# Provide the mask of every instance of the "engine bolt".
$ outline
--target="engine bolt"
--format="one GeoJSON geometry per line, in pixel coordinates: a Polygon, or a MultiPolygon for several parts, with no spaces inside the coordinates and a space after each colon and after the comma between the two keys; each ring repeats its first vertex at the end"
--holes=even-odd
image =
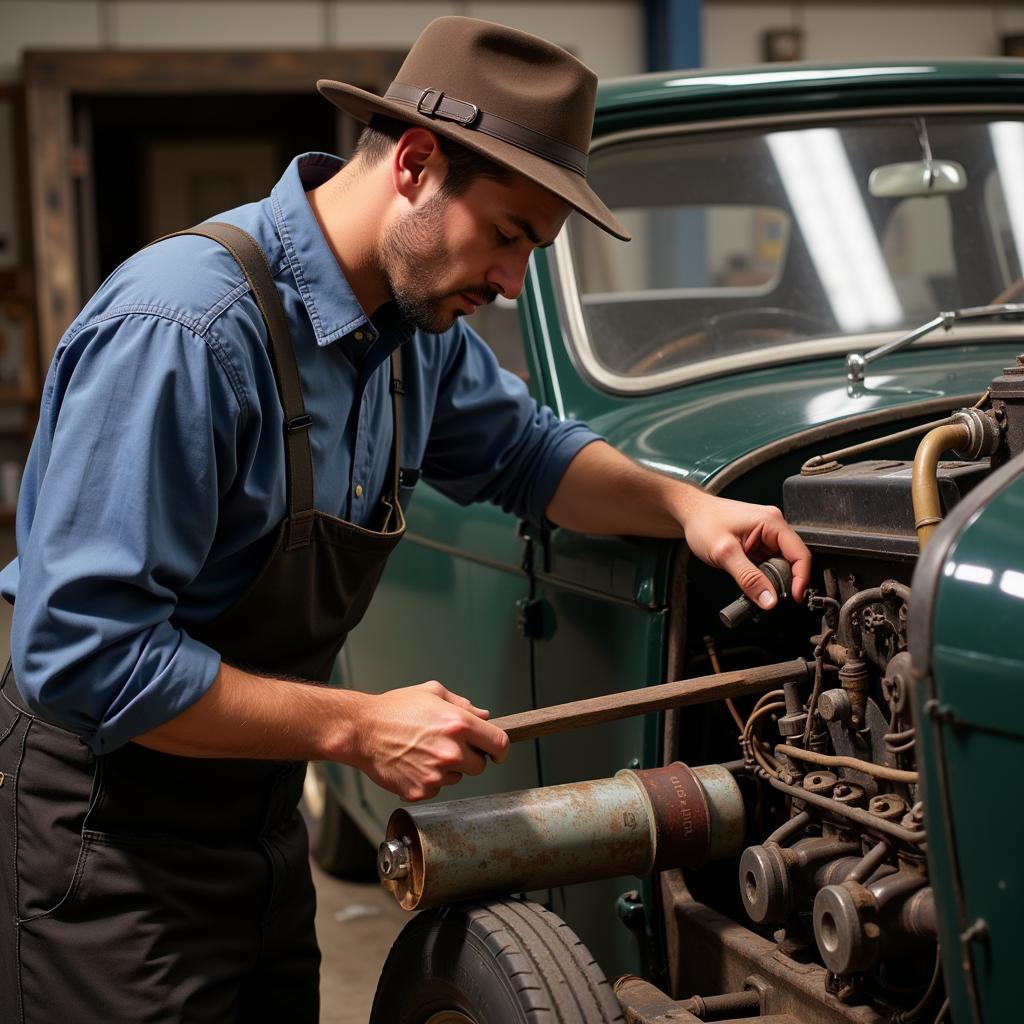
{"type": "Polygon", "coordinates": [[[917,803],[903,818],[901,822],[901,826],[909,830],[918,831],[922,830],[924,826],[924,811],[922,803],[917,803]]]}
{"type": "Polygon", "coordinates": [[[909,807],[903,798],[893,794],[880,794],[871,798],[868,808],[870,813],[888,821],[895,821],[905,815],[909,807]]]}
{"type": "Polygon", "coordinates": [[[785,738],[795,737],[803,734],[807,718],[806,713],[802,711],[794,714],[788,714],[777,720],[777,727],[781,736],[785,738]]]}
{"type": "Polygon", "coordinates": [[[837,787],[838,777],[832,772],[823,771],[821,772],[813,772],[806,776],[803,781],[803,788],[810,793],[821,794],[826,794],[832,792],[837,787]]]}
{"type": "Polygon", "coordinates": [[[854,783],[847,783],[843,782],[836,786],[832,794],[832,798],[843,804],[852,806],[861,803],[865,794],[865,790],[861,785],[854,783]]]}
{"type": "Polygon", "coordinates": [[[409,849],[411,845],[410,840],[404,836],[398,839],[393,839],[383,842],[379,847],[377,864],[379,873],[382,878],[392,880],[398,880],[408,876],[410,869],[409,849]]]}
{"type": "Polygon", "coordinates": [[[848,720],[851,712],[850,700],[846,692],[842,689],[831,689],[820,694],[817,705],[818,713],[827,722],[848,720]]]}

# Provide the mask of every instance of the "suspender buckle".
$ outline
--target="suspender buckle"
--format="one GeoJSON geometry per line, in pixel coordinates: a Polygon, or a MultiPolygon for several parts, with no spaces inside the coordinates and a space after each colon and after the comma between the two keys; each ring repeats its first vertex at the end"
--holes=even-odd
{"type": "Polygon", "coordinates": [[[312,423],[312,417],[307,412],[286,421],[285,426],[286,432],[290,434],[302,430],[309,429],[312,423]]]}
{"type": "Polygon", "coordinates": [[[405,395],[406,391],[402,379],[397,377],[392,377],[390,387],[392,394],[405,395]]]}

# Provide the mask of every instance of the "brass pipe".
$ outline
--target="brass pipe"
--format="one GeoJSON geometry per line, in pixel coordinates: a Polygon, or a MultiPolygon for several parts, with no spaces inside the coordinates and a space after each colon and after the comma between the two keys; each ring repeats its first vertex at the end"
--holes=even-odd
{"type": "Polygon", "coordinates": [[[913,465],[912,480],[912,501],[916,528],[919,540],[919,550],[923,551],[942,518],[942,513],[938,488],[937,471],[939,459],[943,452],[969,446],[970,432],[966,424],[956,423],[935,428],[926,435],[918,446],[913,465]]]}

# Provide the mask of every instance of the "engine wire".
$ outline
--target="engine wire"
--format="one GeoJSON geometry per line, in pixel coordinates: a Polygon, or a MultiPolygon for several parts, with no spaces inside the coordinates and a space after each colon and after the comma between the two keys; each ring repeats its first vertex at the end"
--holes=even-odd
{"type": "Polygon", "coordinates": [[[890,753],[899,754],[908,752],[914,748],[916,744],[916,738],[911,738],[908,742],[895,746],[887,744],[887,749],[890,753]]]}
{"type": "MultiPolygon", "coordinates": [[[[708,635],[703,638],[705,646],[714,674],[721,674],[722,671],[718,657],[716,648],[712,637],[708,635]]],[[[731,698],[725,698],[725,704],[736,726],[742,735],[745,727],[745,723],[734,702],[731,698]]]]}
{"type": "Polygon", "coordinates": [[[750,756],[769,774],[777,777],[781,769],[781,764],[765,747],[762,740],[753,731],[754,725],[762,718],[771,713],[785,709],[785,702],[773,699],[784,696],[783,690],[775,690],[763,695],[759,699],[744,726],[740,741],[745,756],[750,756]]]}
{"type": "Polygon", "coordinates": [[[775,753],[782,753],[789,757],[825,766],[846,767],[890,781],[911,784],[915,784],[920,780],[917,772],[906,771],[843,755],[829,755],[786,744],[780,744],[775,747],[775,753]]]}
{"type": "Polygon", "coordinates": [[[802,465],[800,474],[805,475],[809,472],[822,471],[827,465],[830,469],[838,468],[840,458],[847,458],[887,445],[925,434],[938,427],[948,425],[954,421],[951,416],[920,425],[831,452],[813,456],[802,465]]]}
{"type": "Polygon", "coordinates": [[[883,739],[887,744],[892,743],[898,744],[906,741],[915,736],[915,729],[911,727],[904,730],[896,732],[891,732],[883,735],[883,739]]]}
{"type": "Polygon", "coordinates": [[[804,747],[808,747],[817,705],[823,683],[824,661],[824,653],[835,634],[833,629],[827,627],[814,651],[815,665],[815,673],[812,691],[807,708],[807,714],[802,741],[804,747]]]}

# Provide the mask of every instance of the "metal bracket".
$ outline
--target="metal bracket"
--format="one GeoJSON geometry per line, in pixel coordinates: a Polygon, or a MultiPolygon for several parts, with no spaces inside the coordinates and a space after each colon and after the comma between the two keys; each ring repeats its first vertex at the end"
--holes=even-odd
{"type": "Polygon", "coordinates": [[[520,636],[526,639],[541,639],[543,635],[544,620],[543,609],[543,602],[536,598],[522,598],[516,602],[517,626],[520,636]]]}

